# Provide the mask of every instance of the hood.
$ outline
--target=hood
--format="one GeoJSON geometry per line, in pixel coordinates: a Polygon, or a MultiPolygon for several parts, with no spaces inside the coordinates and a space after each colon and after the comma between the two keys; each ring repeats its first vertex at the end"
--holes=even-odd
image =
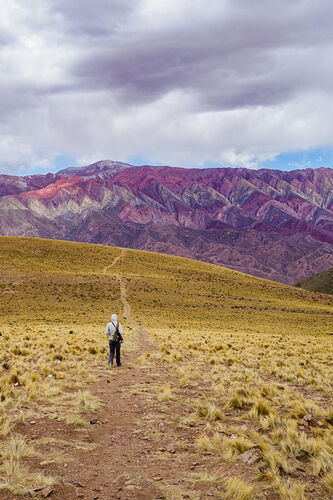
{"type": "Polygon", "coordinates": [[[111,322],[116,323],[117,321],[117,314],[112,314],[111,317],[111,322]]]}

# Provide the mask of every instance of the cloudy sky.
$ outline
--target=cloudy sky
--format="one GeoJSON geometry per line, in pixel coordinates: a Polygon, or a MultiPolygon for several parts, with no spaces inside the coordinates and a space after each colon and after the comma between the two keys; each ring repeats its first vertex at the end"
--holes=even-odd
{"type": "Polygon", "coordinates": [[[332,144],[333,140],[333,0],[136,0],[5,0],[0,7],[0,173],[27,173],[53,171],[71,165],[80,165],[107,158],[135,163],[166,164],[184,166],[238,165],[256,168],[263,166],[288,169],[310,166],[333,166],[332,144]]]}

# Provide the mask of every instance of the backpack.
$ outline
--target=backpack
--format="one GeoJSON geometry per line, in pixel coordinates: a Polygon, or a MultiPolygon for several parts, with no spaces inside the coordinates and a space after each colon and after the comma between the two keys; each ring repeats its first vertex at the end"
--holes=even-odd
{"type": "Polygon", "coordinates": [[[119,331],[119,323],[118,320],[116,326],[112,321],[112,325],[117,329],[115,331],[110,338],[112,341],[116,341],[117,342],[121,340],[121,335],[119,331]]]}

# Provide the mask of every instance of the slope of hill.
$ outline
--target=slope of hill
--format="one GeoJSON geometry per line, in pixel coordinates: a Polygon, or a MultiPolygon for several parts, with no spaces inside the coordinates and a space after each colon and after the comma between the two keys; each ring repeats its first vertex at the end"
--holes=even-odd
{"type": "Polygon", "coordinates": [[[256,278],[206,263],[148,252],[58,241],[0,237],[0,441],[0,498],[16,498],[15,494],[37,486],[53,485],[52,498],[154,498],[292,498],[325,499],[331,494],[333,365],[330,347],[333,321],[333,298],[256,278]],[[117,311],[125,328],[123,367],[110,371],[106,365],[104,326],[112,311],[117,311]]]}
{"type": "Polygon", "coordinates": [[[148,250],[188,257],[221,265],[257,276],[291,284],[305,277],[333,267],[333,170],[327,168],[300,170],[289,172],[274,170],[249,170],[241,168],[195,169],[144,166],[135,167],[119,162],[104,161],[82,168],[70,168],[54,174],[20,177],[0,176],[0,235],[29,236],[96,243],[148,250]]]}
{"type": "Polygon", "coordinates": [[[295,284],[295,286],[311,291],[325,293],[329,294],[333,294],[333,268],[313,276],[307,278],[295,284]]]}

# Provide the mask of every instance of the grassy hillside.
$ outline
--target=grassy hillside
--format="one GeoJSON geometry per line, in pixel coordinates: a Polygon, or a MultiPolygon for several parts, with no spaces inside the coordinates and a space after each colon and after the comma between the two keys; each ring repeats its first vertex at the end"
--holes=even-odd
{"type": "Polygon", "coordinates": [[[311,291],[329,294],[333,294],[333,268],[328,270],[307,278],[295,284],[296,287],[302,288],[311,291]]]}
{"type": "MultiPolygon", "coordinates": [[[[99,403],[88,388],[93,386],[96,367],[106,364],[104,328],[111,312],[118,311],[127,333],[124,356],[135,353],[144,336],[153,339],[154,348],[140,357],[141,366],[165,374],[165,384],[150,386],[151,394],[138,388],[148,407],[154,393],[167,413],[171,411],[168,404],[178,405],[179,410],[188,408],[188,415],[169,414],[175,425],[198,432],[193,445],[197,453],[209,454],[212,464],[222,464],[224,472],[191,479],[207,482],[214,493],[223,491],[227,498],[243,499],[252,498],[327,498],[333,487],[333,412],[332,408],[333,370],[332,338],[333,330],[333,298],[267,281],[209,264],[160,254],[93,245],[25,238],[0,238],[0,456],[0,486],[21,492],[32,482],[39,482],[41,472],[30,457],[36,456],[45,443],[42,436],[33,449],[20,435],[20,425],[39,414],[43,405],[43,418],[58,420],[69,426],[85,429],[87,411],[97,408],[99,403]],[[248,450],[256,452],[259,458],[250,468],[238,467],[240,454],[248,450]]],[[[49,456],[50,462],[59,460],[59,451],[55,445],[49,456]]],[[[54,480],[44,467],[43,483],[54,480]]]]}

